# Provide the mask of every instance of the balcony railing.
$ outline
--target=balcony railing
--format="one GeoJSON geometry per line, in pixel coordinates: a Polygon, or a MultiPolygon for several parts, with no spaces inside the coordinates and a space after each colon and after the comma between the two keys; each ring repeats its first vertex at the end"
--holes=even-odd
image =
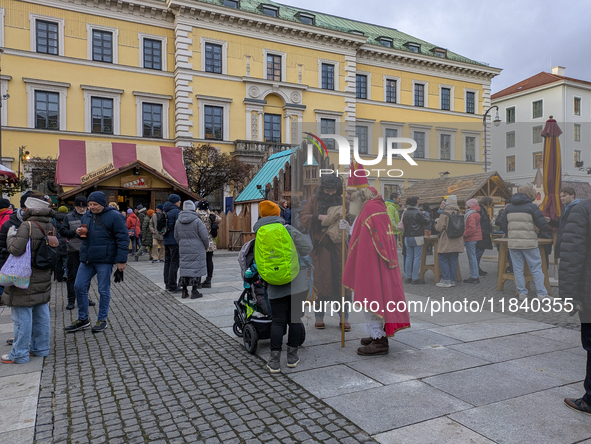
{"type": "Polygon", "coordinates": [[[247,140],[235,140],[234,143],[235,147],[235,151],[243,151],[263,154],[269,152],[273,154],[276,153],[291,149],[295,147],[300,146],[295,144],[279,143],[257,141],[247,140]]]}

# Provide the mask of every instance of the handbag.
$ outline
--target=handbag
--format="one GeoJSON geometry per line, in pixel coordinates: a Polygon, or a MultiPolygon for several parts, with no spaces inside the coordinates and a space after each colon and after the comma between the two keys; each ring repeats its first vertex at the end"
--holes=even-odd
{"type": "Polygon", "coordinates": [[[138,222],[136,218],[136,220],[135,227],[133,229],[129,229],[128,232],[129,237],[132,238],[133,236],[133,238],[137,236],[136,234],[136,230],[138,222]]]}
{"type": "Polygon", "coordinates": [[[7,260],[0,271],[0,285],[6,287],[15,285],[17,288],[26,289],[29,287],[31,274],[32,274],[31,261],[31,239],[29,239],[26,248],[25,253],[20,256],[15,256],[10,254],[7,260]]]}
{"type": "Polygon", "coordinates": [[[404,226],[403,221],[404,215],[406,211],[402,213],[402,216],[400,220],[397,225],[397,228],[402,231],[404,231],[404,226]]]}

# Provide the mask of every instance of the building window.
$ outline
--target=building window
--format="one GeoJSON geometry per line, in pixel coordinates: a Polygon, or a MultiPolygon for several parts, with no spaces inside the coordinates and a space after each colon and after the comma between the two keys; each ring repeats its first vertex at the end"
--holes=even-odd
{"type": "Polygon", "coordinates": [[[414,91],[414,105],[420,107],[424,107],[424,84],[418,84],[418,83],[413,86],[415,86],[414,91]]]}
{"type": "Polygon", "coordinates": [[[109,63],[113,63],[113,33],[108,31],[98,30],[92,30],[92,60],[102,62],[109,63]]]}
{"type": "Polygon", "coordinates": [[[205,42],[205,71],[215,73],[222,73],[222,46],[216,44],[205,42]]]}
{"type": "Polygon", "coordinates": [[[413,137],[417,144],[417,148],[414,153],[412,157],[419,158],[425,158],[425,132],[421,132],[415,131],[413,135],[413,137]]]}
{"type": "Polygon", "coordinates": [[[532,118],[539,118],[543,116],[543,100],[539,100],[532,103],[532,118]]]}
{"type": "Polygon", "coordinates": [[[59,130],[59,93],[55,92],[39,91],[35,91],[35,128],[42,129],[59,130]]]}
{"type": "Polygon", "coordinates": [[[542,126],[537,126],[532,128],[532,133],[533,143],[541,143],[542,141],[542,134],[541,136],[542,130],[542,126]]]}
{"type": "Polygon", "coordinates": [[[451,90],[448,88],[441,88],[441,109],[444,110],[450,110],[450,100],[451,90]]]}
{"type": "MultiPolygon", "coordinates": [[[[327,119],[321,118],[321,134],[336,134],[336,121],[333,119],[327,119]]],[[[331,137],[327,139],[322,139],[327,148],[327,149],[335,150],[335,141],[331,137]]]]}
{"type": "Polygon", "coordinates": [[[358,74],[356,76],[356,98],[361,99],[367,99],[367,76],[358,74]]]}
{"type": "Polygon", "coordinates": [[[574,150],[574,159],[575,167],[580,167],[582,166],[581,161],[581,151],[579,150],[574,150]]]}
{"type": "Polygon", "coordinates": [[[91,129],[92,133],[109,134],[113,134],[113,120],[114,114],[113,99],[97,97],[91,97],[91,114],[92,124],[91,129]]]}
{"type": "Polygon", "coordinates": [[[143,67],[149,69],[162,70],[162,41],[145,38],[143,41],[143,67]]]}
{"type": "Polygon", "coordinates": [[[476,145],[476,138],[474,137],[466,137],[465,140],[465,160],[468,161],[473,162],[475,161],[476,145]]]}
{"type": "Polygon", "coordinates": [[[396,103],[397,81],[391,79],[387,79],[386,82],[386,102],[392,103],[396,103]]]}
{"type": "Polygon", "coordinates": [[[156,138],[162,138],[163,134],[162,130],[163,116],[162,110],[163,108],[161,104],[157,104],[142,102],[142,111],[143,137],[156,138]]]}
{"type": "Polygon", "coordinates": [[[581,98],[577,97],[575,97],[574,100],[574,115],[580,116],[581,114],[581,98]]]}
{"type": "Polygon", "coordinates": [[[389,197],[392,193],[396,193],[401,194],[400,186],[396,184],[384,184],[384,191],[383,193],[384,199],[388,199],[389,197]]]}
{"type": "Polygon", "coordinates": [[[281,77],[282,59],[280,55],[267,54],[267,79],[275,81],[281,81],[281,77]]]}
{"type": "Polygon", "coordinates": [[[59,54],[59,25],[60,24],[43,20],[36,20],[36,52],[57,55],[59,54]]]}
{"type": "Polygon", "coordinates": [[[204,106],[205,139],[223,140],[223,107],[209,106],[204,106]]]}
{"type": "Polygon", "coordinates": [[[264,114],[264,136],[265,142],[281,143],[281,115],[271,114],[264,114]]]}
{"type": "Polygon", "coordinates": [[[576,142],[580,142],[581,140],[581,125],[579,124],[574,124],[574,141],[576,142]]]}
{"type": "Polygon", "coordinates": [[[381,45],[386,47],[390,47],[390,49],[393,45],[393,40],[390,38],[385,37],[381,37],[377,39],[381,45]]]}
{"type": "Polygon", "coordinates": [[[437,57],[442,58],[446,58],[446,50],[440,49],[435,49],[434,52],[434,56],[437,57]]]}
{"type": "Polygon", "coordinates": [[[297,15],[300,20],[303,24],[314,25],[315,23],[315,16],[311,14],[307,14],[299,12],[297,15]]]}
{"type": "Polygon", "coordinates": [[[441,134],[440,137],[440,159],[445,160],[450,160],[451,152],[451,136],[447,134],[441,134]]]}
{"type": "Polygon", "coordinates": [[[514,148],[515,146],[515,132],[507,132],[506,135],[506,148],[514,148]]]}
{"type": "MultiPolygon", "coordinates": [[[[386,147],[390,147],[389,146],[388,139],[390,138],[394,138],[398,137],[398,129],[392,128],[386,128],[385,131],[384,136],[386,147]]],[[[399,148],[398,147],[398,143],[396,142],[397,143],[393,143],[392,147],[395,149],[399,148]]],[[[396,158],[397,157],[401,156],[399,154],[395,154],[396,158]]]]}
{"type": "Polygon", "coordinates": [[[515,123],[515,107],[511,107],[506,109],[506,123],[515,123]]]}
{"type": "Polygon", "coordinates": [[[358,146],[359,154],[367,154],[368,152],[368,127],[366,126],[356,126],[356,136],[358,139],[358,146]]]}
{"type": "Polygon", "coordinates": [[[534,153],[533,154],[533,169],[539,169],[543,168],[543,157],[542,152],[536,152],[534,153]]]}
{"type": "Polygon", "coordinates": [[[239,1],[237,0],[224,0],[223,3],[224,6],[237,9],[239,8],[239,1]]]}
{"type": "Polygon", "coordinates": [[[411,43],[407,43],[406,45],[409,51],[415,53],[419,53],[420,51],[420,45],[418,44],[411,43]]]}
{"type": "Polygon", "coordinates": [[[322,89],[334,90],[334,65],[322,63],[322,89]]]}
{"type": "Polygon", "coordinates": [[[507,156],[506,159],[506,172],[514,172],[515,170],[515,157],[514,155],[512,156],[507,156]]]}
{"type": "Polygon", "coordinates": [[[466,92],[466,113],[476,114],[475,113],[475,93],[473,92],[466,92]]]}
{"type": "Polygon", "coordinates": [[[272,17],[278,17],[278,8],[266,5],[264,5],[263,4],[262,9],[263,14],[272,17]]]}

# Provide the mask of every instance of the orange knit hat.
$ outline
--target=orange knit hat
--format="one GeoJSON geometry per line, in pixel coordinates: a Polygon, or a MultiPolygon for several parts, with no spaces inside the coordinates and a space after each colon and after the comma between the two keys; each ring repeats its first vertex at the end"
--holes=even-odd
{"type": "Polygon", "coordinates": [[[275,216],[280,216],[280,211],[281,213],[280,207],[275,203],[271,201],[267,200],[266,200],[259,203],[259,211],[260,217],[275,216]]]}
{"type": "Polygon", "coordinates": [[[147,216],[151,218],[153,216],[154,212],[154,210],[151,210],[151,209],[147,211],[147,216]]]}

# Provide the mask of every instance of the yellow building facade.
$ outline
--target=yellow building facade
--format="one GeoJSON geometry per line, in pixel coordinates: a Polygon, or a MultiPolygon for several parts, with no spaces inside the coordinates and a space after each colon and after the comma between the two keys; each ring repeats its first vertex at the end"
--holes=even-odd
{"type": "MultiPolygon", "coordinates": [[[[387,194],[408,181],[438,177],[443,170],[455,175],[483,172],[482,114],[490,104],[490,80],[501,71],[391,29],[268,2],[249,0],[145,0],[124,1],[0,0],[0,45],[5,49],[1,59],[2,127],[2,162],[16,170],[19,146],[24,146],[34,156],[58,156],[59,140],[83,140],[184,147],[207,142],[246,161],[258,162],[263,152],[276,151],[300,144],[304,130],[317,134],[335,132],[344,134],[350,140],[357,136],[363,159],[375,157],[379,137],[407,137],[415,139],[420,148],[414,153],[418,167],[396,157],[390,167],[384,161],[373,168],[399,168],[405,172],[403,178],[370,178],[370,182],[387,194]]],[[[338,161],[337,151],[330,150],[331,160],[338,161]]]]}

